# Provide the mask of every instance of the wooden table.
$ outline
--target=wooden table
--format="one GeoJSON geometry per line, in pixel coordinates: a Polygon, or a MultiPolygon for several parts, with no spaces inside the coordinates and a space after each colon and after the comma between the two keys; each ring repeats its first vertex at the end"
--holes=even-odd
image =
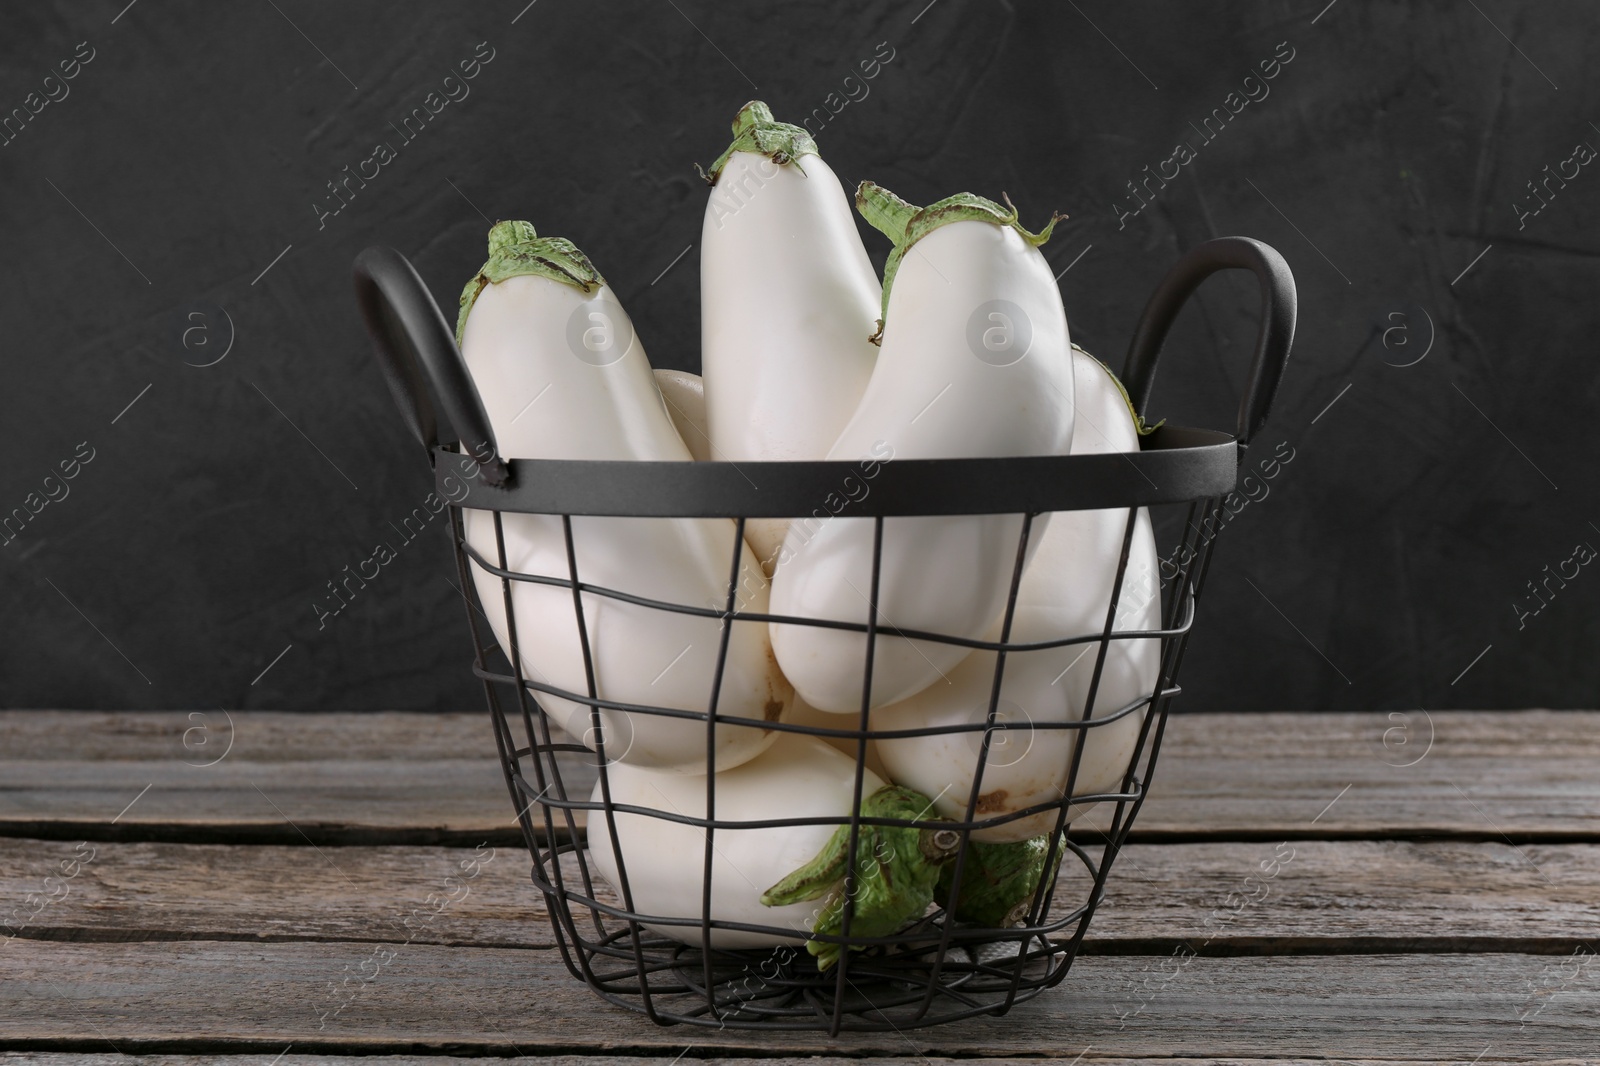
{"type": "Polygon", "coordinates": [[[1081,957],[1062,986],[1005,1016],[901,1033],[840,1037],[662,1028],[599,1002],[561,967],[513,827],[486,715],[0,712],[0,920],[21,929],[0,948],[0,1063],[436,1063],[486,1056],[547,1056],[561,1062],[796,1061],[815,1055],[913,1063],[975,1057],[1073,1062],[1399,1060],[1462,1062],[1600,1058],[1600,712],[1176,716],[1152,791],[1081,957]],[[477,845],[494,851],[465,898],[424,923],[406,923],[477,845]],[[1241,883],[1269,855],[1291,853],[1276,878],[1214,936],[1206,916],[1239,906],[1241,883]],[[331,1019],[332,989],[378,951],[393,957],[331,1019]]]}

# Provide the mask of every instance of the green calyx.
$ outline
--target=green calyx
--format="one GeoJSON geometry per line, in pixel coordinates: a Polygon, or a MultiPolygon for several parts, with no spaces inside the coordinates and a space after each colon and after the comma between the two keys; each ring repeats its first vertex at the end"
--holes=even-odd
{"type": "Polygon", "coordinates": [[[858,188],[855,198],[857,209],[866,221],[890,239],[894,246],[887,260],[883,277],[882,312],[873,343],[881,341],[893,279],[906,252],[919,240],[943,226],[960,221],[982,221],[1011,228],[1033,247],[1040,247],[1049,240],[1056,223],[1068,216],[1055,212],[1037,234],[1020,225],[1018,211],[1003,192],[1004,205],[972,193],[959,193],[921,208],[870,181],[864,181],[858,188]]]}
{"type": "Polygon", "coordinates": [[[1075,351],[1094,361],[1107,375],[1118,390],[1127,406],[1138,435],[1147,436],[1153,433],[1165,423],[1165,419],[1148,426],[1135,407],[1125,387],[1117,376],[1108,366],[1075,343],[1070,346],[1075,351]]]}
{"type": "Polygon", "coordinates": [[[708,184],[715,185],[724,167],[735,152],[748,152],[763,155],[780,165],[794,163],[799,169],[798,158],[806,153],[818,154],[817,144],[803,127],[776,121],[768,105],[760,101],[750,101],[741,108],[732,125],[734,140],[708,170],[699,171],[708,184]]]}
{"type": "Polygon", "coordinates": [[[457,344],[461,343],[467,318],[477,297],[487,285],[522,275],[536,275],[576,287],[587,293],[606,283],[592,263],[571,241],[556,237],[539,237],[532,224],[526,221],[504,220],[494,224],[488,235],[488,259],[478,273],[466,284],[461,295],[456,334],[457,344]]]}
{"type": "MultiPolygon", "coordinates": [[[[1019,924],[1024,920],[1045,870],[1049,841],[1048,835],[1019,842],[994,844],[974,841],[969,843],[962,871],[961,886],[953,905],[951,899],[954,886],[954,864],[942,868],[935,894],[935,901],[950,910],[956,921],[1000,930],[1019,924]]],[[[1058,869],[1065,841],[1056,848],[1055,865],[1058,869]]]]}
{"type": "MultiPolygon", "coordinates": [[[[961,835],[949,829],[861,825],[858,830],[851,936],[887,936],[924,913],[932,901],[941,867],[955,855],[961,835]]],[[[849,826],[840,826],[817,856],[767,890],[760,899],[764,906],[781,906],[828,897],[811,926],[814,933],[839,936],[843,931],[849,826]]],[[[933,803],[920,793],[898,786],[884,786],[862,800],[860,817],[925,820],[933,803]]],[[[841,945],[812,940],[806,946],[822,971],[837,963],[841,945]]]]}

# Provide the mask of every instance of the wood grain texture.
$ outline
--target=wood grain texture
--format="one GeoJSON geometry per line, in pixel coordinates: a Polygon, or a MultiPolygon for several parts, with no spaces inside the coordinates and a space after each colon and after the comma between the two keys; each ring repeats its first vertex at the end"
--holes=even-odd
{"type": "MultiPolygon", "coordinates": [[[[391,713],[309,715],[234,711],[232,749],[213,766],[229,734],[222,711],[197,720],[179,712],[0,712],[0,835],[301,843],[508,843],[515,840],[511,803],[499,771],[486,712],[431,715],[391,713]]],[[[1600,712],[1533,712],[1412,712],[1408,720],[1385,714],[1174,715],[1151,791],[1133,832],[1142,840],[1334,838],[1456,835],[1470,839],[1556,842],[1600,840],[1600,774],[1600,712]]],[[[569,794],[583,794],[581,768],[569,794]]]]}
{"type": "MultiPolygon", "coordinates": [[[[269,1062],[264,1055],[131,1055],[48,1052],[0,1052],[0,1066],[483,1066],[483,1057],[466,1058],[456,1055],[300,1055],[290,1052],[269,1062]]],[[[949,1066],[974,1060],[913,1054],[908,1051],[902,1055],[781,1055],[765,1058],[717,1055],[718,1066],[820,1066],[824,1063],[848,1063],[852,1066],[904,1066],[908,1063],[949,1066]]],[[[592,1066],[596,1063],[613,1063],[617,1066],[661,1066],[666,1063],[699,1061],[692,1048],[682,1059],[667,1049],[656,1055],[509,1055],[493,1060],[502,1063],[541,1063],[545,1066],[592,1066]]],[[[1254,1066],[1329,1066],[1327,1058],[1214,1058],[1206,1055],[1175,1060],[1183,1066],[1235,1066],[1246,1062],[1254,1066]]],[[[1447,1058],[1338,1058],[1342,1066],[1427,1066],[1431,1063],[1467,1066],[1459,1060],[1447,1058]]],[[[1174,1058],[1129,1058],[1101,1056],[1092,1046],[1080,1061],[1107,1066],[1174,1066],[1174,1058]]],[[[985,1058],[988,1066],[1038,1066],[1040,1057],[1021,1058],[985,1058]]],[[[1546,1066],[1579,1066],[1596,1061],[1591,1058],[1540,1058],[1546,1066]]],[[[1522,1063],[1526,1058],[1504,1058],[1491,1052],[1477,1060],[1478,1066],[1493,1066],[1497,1063],[1522,1063]]]]}
{"type": "Polygon", "coordinates": [[[1597,839],[1600,780],[1591,770],[1600,754],[1600,713],[1528,711],[1224,715],[1176,715],[1171,720],[1149,801],[1136,826],[1147,840],[1195,833],[1270,839],[1290,835],[1349,837],[1454,834],[1480,839],[1597,839]]]}
{"type": "MultiPolygon", "coordinates": [[[[0,1066],[483,1066],[483,1057],[391,1055],[309,1055],[286,1053],[267,1064],[262,1055],[136,1055],[41,1052],[0,1052],[0,1066]]],[[[820,1066],[824,1063],[842,1062],[857,1066],[903,1066],[907,1063],[948,1066],[973,1060],[913,1054],[892,1057],[876,1055],[784,1056],[754,1058],[717,1055],[717,1066],[820,1066]]],[[[1102,1057],[1092,1047],[1078,1060],[1105,1066],[1253,1066],[1329,1066],[1328,1058],[1257,1058],[1169,1057],[1132,1059],[1119,1056],[1102,1057]]],[[[668,1049],[654,1056],[634,1056],[565,1054],[533,1056],[509,1055],[495,1062],[537,1062],[546,1066],[591,1066],[598,1062],[627,1066],[661,1066],[665,1063],[701,1061],[692,1048],[680,1059],[668,1049]]],[[[1340,1066],[1386,1066],[1415,1059],[1340,1058],[1340,1066]]],[[[1039,1066],[1040,1058],[984,1058],[988,1066],[1039,1066]]],[[[1600,1061],[1595,1059],[1540,1058],[1546,1066],[1579,1066],[1600,1061]]],[[[1528,1061],[1500,1057],[1490,1053],[1477,1060],[1477,1066],[1528,1061]]]]}
{"type": "MultiPolygon", "coordinates": [[[[1098,952],[1169,951],[1177,941],[1212,952],[1353,952],[1481,949],[1566,952],[1600,928],[1600,846],[1423,842],[1295,841],[1282,850],[1267,843],[1222,843],[1129,846],[1113,871],[1107,899],[1091,923],[1088,950],[1098,952]]],[[[69,842],[0,838],[0,936],[8,919],[25,937],[64,940],[161,940],[196,939],[393,941],[486,946],[545,946],[553,943],[543,896],[529,882],[530,858],[518,848],[236,846],[100,842],[63,884],[61,864],[86,854],[69,842]],[[35,913],[28,896],[62,895],[35,913]]],[[[1084,898],[1082,878],[1063,877],[1055,898],[1062,909],[1084,898]]],[[[573,885],[575,862],[564,863],[573,885]]]]}
{"type": "Polygon", "coordinates": [[[545,1054],[568,1052],[742,1054],[840,1054],[1075,1057],[1088,1046],[1103,1056],[1329,1057],[1410,1058],[1468,1062],[1481,1053],[1510,1057],[1580,1057],[1600,1046],[1600,970],[1592,956],[1576,961],[1512,954],[1295,958],[1083,958],[1060,987],[1004,1017],[975,1019],[924,1030],[850,1035],[836,1042],[815,1034],[663,1028],[604,1004],[568,976],[555,951],[407,945],[335,1015],[334,990],[373,954],[371,945],[339,943],[255,944],[192,942],[169,944],[60,944],[16,939],[5,946],[7,980],[0,983],[0,1045],[16,1050],[280,1053],[288,1044],[306,1052],[545,1054]]]}
{"type": "Polygon", "coordinates": [[[101,840],[155,835],[197,840],[338,843],[366,840],[474,843],[492,836],[504,841],[515,837],[514,811],[498,764],[488,712],[434,715],[401,713],[337,714],[214,712],[0,712],[0,833],[45,835],[97,834],[101,840]]]}

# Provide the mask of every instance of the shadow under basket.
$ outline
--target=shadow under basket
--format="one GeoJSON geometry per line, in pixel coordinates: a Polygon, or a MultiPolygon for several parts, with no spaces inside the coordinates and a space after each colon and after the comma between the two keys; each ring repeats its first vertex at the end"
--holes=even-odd
{"type": "MultiPolygon", "coordinates": [[[[1221,517],[1249,441],[1265,421],[1292,344],[1296,307],[1292,274],[1275,250],[1244,237],[1205,242],[1180,260],[1153,294],[1135,333],[1121,380],[1142,417],[1163,340],[1186,299],[1210,273],[1247,268],[1259,278],[1262,308],[1252,373],[1234,434],[1164,425],[1142,439],[1137,453],[981,459],[896,459],[878,468],[869,493],[834,520],[871,522],[874,535],[870,603],[877,600],[885,527],[908,516],[1021,515],[1001,636],[1009,635],[1030,534],[1046,512],[1113,509],[1124,511],[1122,552],[1103,628],[1047,642],[988,641],[896,628],[871,609],[859,624],[745,611],[737,596],[746,519],[809,515],[859,468],[849,462],[681,463],[500,459],[486,413],[449,328],[409,262],[390,248],[370,248],[355,261],[357,296],[382,367],[407,426],[427,449],[441,500],[463,500],[450,506],[458,575],[505,778],[562,958],[572,975],[604,999],[664,1023],[726,1028],[846,1031],[902,1030],[1006,1011],[1066,977],[1152,780],[1169,708],[1221,517]],[[942,731],[967,733],[980,766],[964,820],[860,817],[867,743],[877,738],[867,715],[831,715],[838,728],[718,715],[716,696],[733,626],[826,626],[861,633],[867,647],[899,637],[994,651],[996,676],[986,714],[942,731]],[[968,833],[997,824],[977,811],[983,771],[1003,724],[1000,677],[1008,654],[1078,645],[1095,665],[1081,717],[1029,727],[1076,731],[1062,796],[1028,809],[1056,820],[1043,877],[1018,924],[1005,928],[967,927],[938,908],[887,936],[851,935],[859,836],[877,825],[956,831],[955,883],[971,857],[968,833]],[[853,817],[754,821],[717,805],[710,775],[703,818],[613,803],[601,709],[688,719],[705,727],[707,764],[715,765],[715,731],[733,726],[841,738],[856,750],[853,817]],[[724,922],[709,917],[717,833],[805,824],[849,827],[838,964],[821,970],[793,928],[724,922]],[[583,582],[573,516],[733,519],[737,525],[724,604],[658,602],[583,582]],[[586,612],[607,601],[660,613],[664,626],[689,618],[716,621],[722,644],[702,710],[624,704],[597,697],[586,612]],[[635,910],[626,852],[616,845],[619,812],[696,826],[704,848],[681,858],[706,870],[698,917],[665,917],[635,910]],[[585,664],[587,691],[562,690],[525,675],[510,604],[519,581],[569,590],[585,664]],[[1159,630],[1113,631],[1140,508],[1149,508],[1158,547],[1159,630]],[[505,515],[556,515],[565,541],[566,573],[529,575],[507,567],[505,515]],[[1159,640],[1159,667],[1153,688],[1124,706],[1095,708],[1102,666],[1114,641],[1159,640]],[[1079,762],[1092,732],[1134,722],[1138,733],[1119,783],[1094,794],[1078,788],[1079,762]],[[539,704],[549,695],[590,709],[594,750],[564,733],[539,704]],[[713,929],[787,935],[786,946],[739,950],[713,947],[713,929]],[[492,515],[495,552],[481,552],[467,543],[463,507],[492,515]],[[618,869],[615,887],[601,876],[586,846],[586,834],[609,834],[618,869]],[[505,650],[491,631],[477,594],[494,587],[511,622],[505,650]],[[440,414],[455,432],[441,444],[440,414]]],[[[867,652],[862,692],[870,691],[873,655],[867,652]]]]}

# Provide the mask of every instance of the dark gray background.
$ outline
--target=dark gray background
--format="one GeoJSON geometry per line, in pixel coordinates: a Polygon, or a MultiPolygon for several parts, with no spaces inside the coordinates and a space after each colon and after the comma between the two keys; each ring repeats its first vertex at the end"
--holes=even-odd
{"type": "MultiPolygon", "coordinates": [[[[348,263],[368,243],[390,243],[412,258],[447,309],[482,259],[487,217],[521,217],[581,243],[621,295],[658,365],[698,367],[697,250],[652,282],[699,235],[706,193],[691,167],[720,153],[735,109],[757,95],[790,120],[819,107],[886,41],[895,56],[819,133],[823,153],[847,184],[869,176],[919,203],[962,189],[1014,198],[1028,223],[1069,212],[1045,254],[1060,269],[1073,338],[1116,365],[1149,291],[1182,251],[1216,234],[1254,235],[1286,255],[1300,285],[1299,337],[1261,452],[1286,441],[1295,457],[1224,533],[1185,668],[1183,709],[1600,706],[1600,576],[1587,568],[1519,629],[1528,583],[1600,535],[1592,438],[1600,168],[1587,166],[1520,230],[1513,205],[1582,141],[1598,146],[1594,18],[1588,4],[1540,2],[981,3],[596,4],[549,0],[462,4],[98,1],[9,6],[0,47],[0,113],[9,113],[85,40],[96,56],[0,155],[6,349],[0,513],[17,506],[84,440],[96,456],[0,555],[0,705],[23,707],[444,708],[476,705],[467,638],[441,520],[319,632],[313,604],[425,496],[431,480],[378,377],[351,301],[348,263]],[[1285,40],[1295,58],[1142,213],[1118,230],[1125,183],[1159,161],[1285,40]],[[341,213],[317,224],[327,182],[357,162],[484,40],[495,58],[341,213]]],[[[1211,280],[1174,332],[1151,411],[1190,424],[1230,427],[1254,332],[1254,282],[1231,273],[1211,280]]],[[[867,232],[876,263],[887,243],[867,232]]]]}

